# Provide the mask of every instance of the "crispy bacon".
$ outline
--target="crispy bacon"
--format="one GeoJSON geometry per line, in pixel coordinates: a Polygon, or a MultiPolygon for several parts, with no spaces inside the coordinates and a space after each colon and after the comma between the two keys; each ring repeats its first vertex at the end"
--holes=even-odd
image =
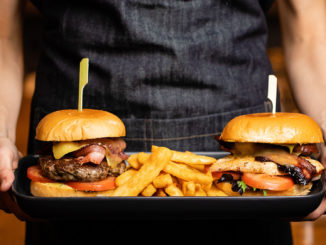
{"type": "Polygon", "coordinates": [[[316,173],[316,167],[312,165],[309,161],[294,154],[291,154],[284,150],[280,149],[269,149],[256,153],[255,160],[264,162],[269,161],[276,163],[279,167],[279,170],[287,173],[293,177],[297,183],[304,184],[308,184],[316,173]]]}
{"type": "Polygon", "coordinates": [[[317,144],[304,144],[300,145],[295,145],[295,148],[294,146],[293,152],[298,153],[300,153],[300,155],[307,156],[309,156],[313,154],[314,153],[318,153],[318,149],[316,145],[317,144]]]}
{"type": "Polygon", "coordinates": [[[100,164],[106,156],[107,151],[112,161],[119,163],[120,162],[127,159],[128,157],[124,152],[126,145],[125,141],[119,138],[103,138],[101,139],[95,139],[84,141],[89,145],[87,145],[73,153],[73,156],[77,158],[78,162],[81,164],[89,162],[96,164],[100,164]]]}
{"type": "Polygon", "coordinates": [[[83,164],[89,162],[96,164],[100,164],[103,160],[106,154],[106,151],[104,147],[99,145],[91,144],[80,149],[73,153],[74,157],[78,158],[76,160],[81,164],[83,164]]]}
{"type": "Polygon", "coordinates": [[[101,139],[97,139],[99,140],[98,142],[105,147],[108,151],[110,156],[113,161],[120,162],[123,160],[127,160],[128,156],[124,153],[124,151],[126,147],[126,143],[123,139],[119,138],[105,138],[101,139]]]}

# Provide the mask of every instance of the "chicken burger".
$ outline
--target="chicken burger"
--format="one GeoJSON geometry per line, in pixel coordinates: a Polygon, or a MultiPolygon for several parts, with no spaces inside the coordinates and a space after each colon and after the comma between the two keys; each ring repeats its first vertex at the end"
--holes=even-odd
{"type": "Polygon", "coordinates": [[[322,132],[317,123],[311,118],[306,115],[298,113],[259,113],[239,116],[233,119],[226,125],[221,134],[217,139],[222,149],[231,153],[225,157],[220,159],[210,167],[214,180],[215,185],[229,195],[235,196],[244,195],[244,196],[277,195],[291,196],[292,195],[304,195],[308,194],[312,186],[312,181],[319,179],[324,169],[323,165],[318,161],[310,157],[319,152],[316,144],[324,142],[322,132]]]}

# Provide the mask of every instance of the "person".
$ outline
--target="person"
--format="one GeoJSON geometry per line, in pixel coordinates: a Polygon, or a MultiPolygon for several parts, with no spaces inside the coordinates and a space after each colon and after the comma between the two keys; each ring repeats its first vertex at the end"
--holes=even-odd
{"type": "MultiPolygon", "coordinates": [[[[35,128],[40,119],[48,113],[60,109],[77,107],[78,65],[81,58],[87,56],[90,60],[89,82],[84,92],[84,107],[109,110],[120,117],[126,125],[128,151],[148,151],[152,144],[166,146],[178,150],[203,151],[214,151],[219,147],[212,136],[217,135],[230,119],[238,115],[263,111],[267,93],[267,78],[273,71],[266,53],[267,30],[265,13],[273,1],[247,0],[209,0],[205,1],[145,0],[115,0],[67,1],[33,0],[34,4],[39,8],[45,19],[44,44],[37,72],[36,85],[32,103],[29,149],[30,154],[37,152],[37,144],[34,140],[35,128]]],[[[325,57],[326,1],[280,0],[278,4],[282,28],[286,63],[289,79],[300,110],[314,118],[325,132],[326,128],[325,88],[326,73],[323,67],[325,57]]],[[[80,231],[85,228],[93,244],[97,234],[113,233],[109,238],[118,237],[124,241],[139,238],[139,234],[128,228],[138,226],[159,233],[161,227],[173,227],[176,233],[159,235],[159,241],[175,241],[173,237],[178,235],[177,231],[187,230],[189,243],[201,242],[206,238],[224,241],[275,244],[291,244],[291,231],[288,223],[280,221],[183,221],[165,222],[158,227],[151,222],[82,223],[72,222],[27,223],[26,244],[57,243],[66,242],[67,230],[73,241],[83,243],[88,240],[86,235],[81,236],[80,231]],[[125,237],[121,231],[130,234],[125,237]]],[[[19,154],[15,146],[15,129],[21,100],[23,73],[22,44],[22,0],[1,0],[0,5],[0,65],[2,74],[0,96],[0,166],[1,192],[8,191],[14,179],[13,170],[17,168],[19,154]]],[[[2,207],[14,211],[19,217],[26,218],[11,201],[7,194],[2,193],[2,207]]],[[[318,209],[308,216],[308,220],[317,219],[326,209],[325,199],[318,209]]],[[[326,164],[326,153],[322,146],[322,161],[326,164]]]]}

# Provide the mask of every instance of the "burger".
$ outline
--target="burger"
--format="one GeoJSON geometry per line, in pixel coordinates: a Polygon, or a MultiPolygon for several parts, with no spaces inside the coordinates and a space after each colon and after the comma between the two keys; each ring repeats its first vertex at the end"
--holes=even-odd
{"type": "Polygon", "coordinates": [[[312,182],[319,179],[324,169],[323,165],[315,159],[318,153],[317,143],[324,143],[322,132],[317,123],[311,118],[306,115],[298,113],[255,113],[236,117],[227,123],[221,134],[217,138],[221,148],[231,154],[217,160],[209,169],[214,179],[214,184],[228,195],[235,196],[282,196],[305,195],[309,193],[312,186],[312,182]]]}
{"type": "Polygon", "coordinates": [[[125,127],[122,121],[115,115],[106,111],[90,109],[84,109],[81,111],[68,109],[56,111],[45,116],[39,123],[36,129],[36,139],[41,142],[39,154],[38,165],[29,167],[27,171],[27,176],[31,181],[30,188],[31,194],[35,196],[48,197],[85,196],[89,196],[108,195],[115,187],[115,178],[125,171],[126,165],[124,161],[129,157],[124,152],[126,147],[126,143],[121,137],[125,136],[125,127]]]}

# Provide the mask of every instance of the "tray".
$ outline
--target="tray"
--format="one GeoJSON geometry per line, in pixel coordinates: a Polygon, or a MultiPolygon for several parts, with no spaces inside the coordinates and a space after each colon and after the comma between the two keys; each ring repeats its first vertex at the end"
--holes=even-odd
{"type": "MultiPolygon", "coordinates": [[[[20,160],[18,169],[15,172],[15,180],[13,184],[13,192],[16,198],[17,203],[23,211],[32,217],[44,219],[57,220],[77,220],[82,218],[84,220],[98,220],[163,219],[276,219],[297,220],[305,216],[318,207],[324,197],[325,189],[325,175],[323,174],[322,178],[314,183],[310,194],[303,196],[275,197],[269,196],[263,197],[89,197],[59,197],[53,198],[32,196],[29,191],[30,181],[26,176],[26,171],[29,166],[37,164],[37,156],[26,156],[20,160]]],[[[195,152],[198,154],[203,154],[217,158],[225,156],[225,153],[219,152],[195,152]]]]}

